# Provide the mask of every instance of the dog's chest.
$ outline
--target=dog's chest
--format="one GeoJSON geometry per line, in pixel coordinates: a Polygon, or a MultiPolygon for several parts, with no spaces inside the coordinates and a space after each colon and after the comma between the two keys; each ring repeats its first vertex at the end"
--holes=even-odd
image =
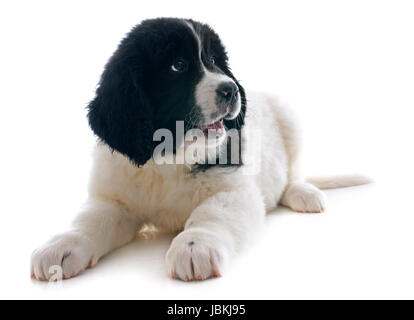
{"type": "Polygon", "coordinates": [[[172,165],[158,166],[153,163],[148,163],[140,168],[133,165],[128,159],[116,152],[112,153],[107,147],[102,145],[95,148],[95,161],[90,182],[89,192],[93,196],[101,197],[122,203],[127,207],[130,212],[142,218],[147,222],[177,230],[181,229],[195,207],[215,193],[225,190],[232,182],[231,177],[218,176],[212,172],[198,175],[191,174],[185,165],[172,165]]]}
{"type": "Polygon", "coordinates": [[[196,177],[183,167],[172,165],[161,169],[152,167],[142,168],[134,175],[130,177],[131,188],[134,199],[130,201],[134,211],[145,216],[149,222],[153,223],[158,226],[174,231],[182,229],[191,212],[204,200],[217,192],[218,188],[208,177],[196,177]]]}
{"type": "Polygon", "coordinates": [[[227,179],[217,179],[217,176],[208,174],[196,175],[189,172],[188,168],[183,165],[171,165],[159,166],[149,163],[140,168],[132,165],[130,161],[118,153],[111,153],[106,147],[102,146],[97,148],[95,155],[95,164],[90,187],[90,194],[107,198],[122,203],[131,213],[140,217],[146,222],[174,231],[181,230],[194,208],[198,206],[201,202],[215,193],[223,189],[222,185],[227,179]]]}

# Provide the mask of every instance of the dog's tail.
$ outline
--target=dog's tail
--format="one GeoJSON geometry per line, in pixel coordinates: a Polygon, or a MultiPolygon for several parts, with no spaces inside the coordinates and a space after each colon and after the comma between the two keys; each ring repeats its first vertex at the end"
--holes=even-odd
{"type": "Polygon", "coordinates": [[[320,189],[328,189],[348,187],[362,185],[372,183],[372,179],[366,176],[358,174],[351,174],[347,175],[338,175],[322,177],[307,177],[305,181],[309,183],[320,189]]]}

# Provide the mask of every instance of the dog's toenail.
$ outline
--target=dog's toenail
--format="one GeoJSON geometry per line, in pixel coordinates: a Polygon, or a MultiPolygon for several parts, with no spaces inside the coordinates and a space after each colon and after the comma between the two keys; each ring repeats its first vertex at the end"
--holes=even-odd
{"type": "Polygon", "coordinates": [[[192,241],[188,242],[189,247],[190,246],[192,246],[196,243],[193,241],[192,241]]]}

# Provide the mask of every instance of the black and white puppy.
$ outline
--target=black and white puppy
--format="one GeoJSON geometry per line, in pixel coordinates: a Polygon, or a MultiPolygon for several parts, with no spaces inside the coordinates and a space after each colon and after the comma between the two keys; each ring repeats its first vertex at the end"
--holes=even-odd
{"type": "Polygon", "coordinates": [[[71,230],[55,237],[32,254],[31,276],[41,281],[52,279],[51,271],[60,266],[64,278],[74,277],[87,268],[95,265],[102,256],[134,239],[137,231],[147,224],[162,230],[178,232],[166,256],[167,269],[171,277],[186,280],[201,280],[220,275],[228,259],[246,243],[253,232],[262,222],[266,212],[274,209],[279,203],[301,212],[322,212],[325,208],[325,195],[316,187],[323,188],[358,185],[369,181],[360,175],[305,180],[299,172],[298,164],[299,142],[298,130],[290,111],[279,106],[271,95],[248,93],[248,106],[245,91],[229,69],[226,51],[217,34],[207,25],[190,20],[167,18],[142,21],[123,40],[105,67],[95,97],[89,105],[89,124],[99,139],[94,155],[94,164],[90,180],[89,198],[74,222],[71,230]],[[160,129],[170,132],[174,138],[171,147],[160,151],[160,129]],[[202,151],[194,152],[193,145],[187,139],[187,134],[193,132],[202,137],[202,151]]]}

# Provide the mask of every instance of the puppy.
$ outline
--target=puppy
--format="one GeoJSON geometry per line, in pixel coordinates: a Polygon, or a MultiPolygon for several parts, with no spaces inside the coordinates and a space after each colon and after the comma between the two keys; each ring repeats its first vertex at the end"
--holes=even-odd
{"type": "Polygon", "coordinates": [[[166,256],[167,269],[171,277],[187,281],[200,280],[220,276],[226,262],[248,241],[254,230],[262,224],[266,213],[281,204],[299,212],[323,212],[325,208],[325,196],[318,188],[342,187],[367,183],[367,179],[361,176],[345,176],[305,181],[298,168],[299,132],[290,111],[279,106],[271,95],[247,93],[229,68],[227,55],[218,35],[207,25],[190,20],[166,18],[145,21],[133,28],[123,40],[105,67],[95,97],[88,106],[89,124],[99,139],[94,155],[94,164],[90,179],[89,198],[76,218],[70,231],[56,236],[32,254],[31,276],[39,280],[52,280],[51,268],[60,267],[64,278],[70,278],[95,265],[103,256],[131,241],[143,226],[152,225],[161,230],[179,233],[172,242],[166,256]]]}

